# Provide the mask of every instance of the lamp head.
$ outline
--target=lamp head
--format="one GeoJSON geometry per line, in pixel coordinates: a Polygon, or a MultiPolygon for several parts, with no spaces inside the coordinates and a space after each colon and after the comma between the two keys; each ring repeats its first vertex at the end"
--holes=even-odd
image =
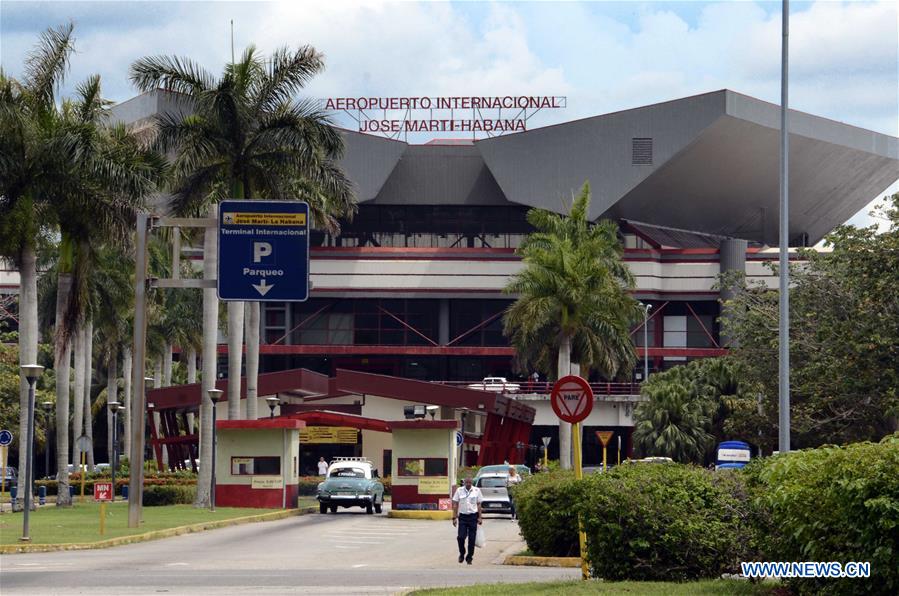
{"type": "Polygon", "coordinates": [[[33,382],[40,377],[45,367],[35,364],[29,364],[20,366],[21,372],[29,382],[33,382]]]}
{"type": "Polygon", "coordinates": [[[427,405],[426,408],[427,413],[431,416],[432,420],[436,417],[435,416],[439,409],[439,406],[433,405],[427,405]]]}
{"type": "Polygon", "coordinates": [[[117,401],[111,401],[107,403],[107,406],[109,410],[109,411],[114,413],[118,411],[120,409],[121,403],[117,401]]]}
{"type": "Polygon", "coordinates": [[[213,404],[217,403],[221,399],[223,392],[222,390],[213,388],[215,389],[210,389],[207,393],[209,397],[213,404]]]}
{"type": "Polygon", "coordinates": [[[280,399],[277,397],[272,396],[270,397],[265,398],[268,405],[271,409],[273,409],[280,404],[280,399]]]}
{"type": "Polygon", "coordinates": [[[45,401],[41,403],[42,408],[46,411],[48,412],[52,410],[54,405],[54,403],[50,401],[45,401]]]}

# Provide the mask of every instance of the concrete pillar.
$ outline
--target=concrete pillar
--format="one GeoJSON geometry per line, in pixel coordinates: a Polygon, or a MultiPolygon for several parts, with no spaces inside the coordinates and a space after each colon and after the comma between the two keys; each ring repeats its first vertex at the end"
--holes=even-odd
{"type": "MultiPolygon", "coordinates": [[[[719,248],[719,270],[721,274],[732,271],[737,271],[745,274],[746,270],[746,252],[749,244],[746,240],[730,238],[722,241],[719,248]]],[[[722,285],[719,291],[719,297],[722,302],[731,299],[734,295],[733,287],[726,285],[722,285]]],[[[732,341],[721,332],[721,341],[722,345],[732,345],[732,341]]]]}
{"type": "Polygon", "coordinates": [[[450,341],[450,316],[449,299],[444,298],[439,300],[438,325],[438,344],[445,347],[450,341]]]}

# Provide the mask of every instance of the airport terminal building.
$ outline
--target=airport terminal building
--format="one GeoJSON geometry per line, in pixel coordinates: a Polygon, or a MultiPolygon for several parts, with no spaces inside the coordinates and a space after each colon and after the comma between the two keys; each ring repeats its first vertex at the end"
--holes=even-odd
{"type": "MultiPolygon", "coordinates": [[[[563,214],[585,181],[592,187],[591,219],[610,218],[619,224],[626,260],[636,278],[635,298],[651,305],[647,336],[650,374],[693,359],[725,354],[718,324],[719,301],[716,279],[720,272],[737,270],[775,286],[777,282],[766,265],[777,252],[779,183],[779,106],[731,91],[723,90],[535,129],[474,140],[457,135],[420,144],[346,130],[342,166],[353,183],[359,204],[358,214],[335,235],[317,232],[311,237],[311,299],[301,303],[268,303],[263,306],[261,374],[303,369],[337,380],[347,371],[459,386],[497,375],[522,386],[508,398],[533,409],[527,442],[535,446],[541,436],[555,436],[557,421],[548,404],[545,388],[524,383],[531,371],[516,371],[513,351],[502,332],[501,314],[514,298],[502,290],[522,265],[514,250],[530,231],[525,213],[535,206],[563,214]]],[[[866,205],[899,178],[899,139],[801,112],[792,111],[790,141],[790,246],[811,246],[866,205]]],[[[585,463],[599,457],[593,430],[614,430],[628,442],[642,369],[628,379],[594,379],[598,401],[585,425],[585,463]]],[[[373,400],[362,391],[331,394],[304,390],[297,381],[296,392],[278,384],[283,413],[323,409],[365,417],[373,400]]],[[[154,115],[177,106],[170,94],[159,91],[132,99],[114,108],[116,117],[138,127],[147,126],[154,115]]],[[[200,402],[173,388],[150,399],[180,415],[200,402]]],[[[486,422],[469,422],[465,434],[483,438],[486,422]]],[[[632,335],[642,358],[644,333],[641,322],[632,335]]],[[[339,446],[325,453],[352,455],[369,451],[359,444],[352,453],[339,446]]],[[[441,402],[441,417],[460,417],[449,402],[441,402]]],[[[424,394],[395,406],[429,400],[424,394]]],[[[228,373],[223,357],[219,369],[228,373]]],[[[543,382],[549,371],[538,371],[543,382]]]]}

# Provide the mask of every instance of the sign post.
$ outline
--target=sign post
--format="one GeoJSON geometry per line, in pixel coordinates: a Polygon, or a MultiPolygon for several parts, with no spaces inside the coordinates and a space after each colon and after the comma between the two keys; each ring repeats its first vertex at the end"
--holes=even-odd
{"type": "Polygon", "coordinates": [[[306,301],[309,295],[309,205],[300,201],[253,201],[227,200],[221,202],[219,209],[218,234],[218,297],[224,301],[248,301],[263,302],[306,301]]]}
{"type": "MultiPolygon", "coordinates": [[[[554,384],[550,395],[552,409],[560,419],[572,424],[572,434],[574,454],[574,463],[575,477],[579,480],[583,478],[580,422],[587,418],[592,410],[594,396],[588,382],[581,377],[574,375],[569,375],[561,378],[554,384]]],[[[586,546],[586,535],[583,529],[583,524],[579,517],[579,543],[581,563],[582,579],[587,580],[590,576],[585,558],[586,546]]]]}
{"type": "Polygon", "coordinates": [[[81,435],[76,441],[76,449],[80,454],[80,467],[79,472],[81,481],[80,494],[80,502],[84,502],[85,492],[86,468],[86,453],[91,447],[91,440],[85,435],[81,435]]]}
{"type": "Polygon", "coordinates": [[[541,441],[542,440],[544,448],[544,470],[548,472],[548,446],[551,441],[551,437],[546,437],[542,437],[541,441]]]}
{"type": "MultiPolygon", "coordinates": [[[[614,431],[596,431],[595,433],[602,446],[602,469],[604,473],[607,469],[607,447],[609,442],[614,434],[614,431]]],[[[620,453],[619,458],[620,460],[620,453]]]]}
{"type": "Polygon", "coordinates": [[[4,429],[0,431],[0,493],[5,492],[5,482],[7,462],[8,448],[9,444],[12,442],[13,436],[9,430],[4,429]]]}
{"type": "Polygon", "coordinates": [[[112,482],[95,482],[94,487],[94,499],[100,503],[99,535],[105,535],[106,507],[107,502],[112,500],[112,482]]]}

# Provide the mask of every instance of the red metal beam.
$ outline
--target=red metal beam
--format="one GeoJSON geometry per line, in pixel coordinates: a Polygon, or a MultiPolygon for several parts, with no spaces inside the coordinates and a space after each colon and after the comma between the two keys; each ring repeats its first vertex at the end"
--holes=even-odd
{"type": "Polygon", "coordinates": [[[706,335],[715,347],[721,347],[705,326],[688,301],[685,303],[688,309],[694,318],[699,324],[702,329],[706,335]]]}

